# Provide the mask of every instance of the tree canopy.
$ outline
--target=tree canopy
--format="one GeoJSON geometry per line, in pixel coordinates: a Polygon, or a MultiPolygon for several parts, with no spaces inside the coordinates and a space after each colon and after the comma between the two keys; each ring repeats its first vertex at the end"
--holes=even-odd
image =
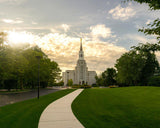
{"type": "Polygon", "coordinates": [[[108,68],[103,72],[101,72],[103,73],[98,76],[96,76],[96,83],[100,86],[107,86],[116,84],[116,70],[113,68],[108,68]]]}
{"type": "Polygon", "coordinates": [[[135,1],[141,4],[144,3],[148,4],[151,9],[154,10],[160,9],[160,1],[158,0],[126,0],[129,1],[135,1]]]}
{"type": "MultiPolygon", "coordinates": [[[[144,27],[141,29],[139,29],[140,32],[144,32],[146,35],[153,35],[157,36],[158,43],[160,43],[160,19],[158,18],[156,19],[155,19],[153,23],[148,24],[148,28],[144,28],[144,27]]],[[[151,10],[159,10],[160,8],[160,0],[126,0],[129,1],[135,1],[141,4],[144,3],[148,4],[151,10]]]]}
{"type": "Polygon", "coordinates": [[[122,55],[117,61],[115,65],[115,68],[116,66],[118,72],[117,75],[117,81],[120,83],[124,83],[127,85],[135,85],[139,84],[143,85],[147,85],[148,81],[149,78],[154,75],[155,71],[158,70],[159,70],[159,64],[157,59],[155,55],[155,51],[159,51],[160,50],[160,46],[157,44],[152,44],[146,43],[148,44],[139,44],[139,46],[132,47],[132,49],[128,52],[122,55]]]}
{"type": "Polygon", "coordinates": [[[60,71],[61,71],[57,63],[48,58],[48,57],[38,46],[30,47],[29,45],[20,47],[12,47],[8,45],[4,45],[5,38],[6,34],[4,33],[0,33],[0,59],[0,88],[8,88],[9,91],[12,88],[19,88],[23,89],[24,87],[27,88],[35,88],[38,84],[38,70],[39,70],[38,66],[40,63],[40,82],[42,87],[45,87],[53,84],[57,81],[56,80],[60,78],[60,71]],[[40,56],[41,57],[40,61],[37,60],[36,56],[40,56]]]}

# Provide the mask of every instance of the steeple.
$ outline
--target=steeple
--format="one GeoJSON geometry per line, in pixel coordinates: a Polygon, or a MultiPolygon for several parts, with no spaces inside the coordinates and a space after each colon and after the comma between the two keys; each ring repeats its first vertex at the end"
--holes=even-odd
{"type": "Polygon", "coordinates": [[[79,56],[79,60],[84,60],[84,54],[82,46],[82,38],[80,38],[80,47],[79,56]]]}
{"type": "Polygon", "coordinates": [[[82,38],[80,38],[80,51],[83,51],[82,44],[82,38]]]}

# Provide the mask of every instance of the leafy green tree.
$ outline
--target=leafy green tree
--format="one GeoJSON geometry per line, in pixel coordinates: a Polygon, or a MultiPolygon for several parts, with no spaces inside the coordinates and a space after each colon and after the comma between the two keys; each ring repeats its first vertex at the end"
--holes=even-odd
{"type": "Polygon", "coordinates": [[[61,79],[61,81],[57,83],[57,86],[64,86],[64,83],[61,79]]]}
{"type": "Polygon", "coordinates": [[[2,88],[6,88],[9,90],[12,88],[20,89],[27,88],[35,88],[38,84],[38,79],[39,63],[40,65],[40,82],[42,87],[46,87],[49,85],[53,85],[57,80],[61,78],[60,75],[60,71],[61,71],[57,63],[48,58],[48,57],[40,48],[36,46],[34,47],[30,47],[29,45],[25,45],[20,47],[12,47],[9,45],[5,45],[4,42],[6,42],[6,34],[2,32],[1,34],[0,32],[0,87],[2,88]],[[36,57],[40,56],[41,59],[38,61],[36,57]]]}
{"type": "Polygon", "coordinates": [[[74,80],[70,79],[68,81],[68,86],[71,86],[69,87],[73,86],[73,81],[74,80]]]}
{"type": "Polygon", "coordinates": [[[141,4],[144,3],[148,4],[150,8],[150,9],[155,10],[160,9],[160,1],[158,0],[125,0],[128,1],[135,1],[141,4]]]}
{"type": "Polygon", "coordinates": [[[36,47],[32,48],[31,48],[25,51],[24,55],[29,62],[28,66],[28,70],[26,72],[26,81],[28,85],[32,85],[32,88],[35,88],[37,84],[38,78],[38,66],[40,62],[40,64],[40,82],[43,88],[44,87],[45,87],[49,85],[51,86],[52,84],[56,82],[56,80],[60,78],[60,71],[61,71],[57,63],[53,61],[52,61],[42,52],[40,48],[36,47]],[[36,57],[37,55],[41,57],[40,61],[39,63],[36,57]]]}
{"type": "Polygon", "coordinates": [[[97,75],[95,76],[96,82],[97,85],[100,86],[107,86],[116,84],[116,70],[113,68],[108,68],[103,72],[101,72],[103,73],[98,76],[97,75]]]}
{"type": "Polygon", "coordinates": [[[144,66],[145,58],[143,58],[141,54],[138,54],[135,52],[130,51],[132,52],[128,52],[122,55],[116,62],[115,66],[117,70],[118,74],[117,72],[117,79],[118,83],[126,85],[136,85],[140,80],[140,78],[142,74],[142,70],[144,66]]]}
{"type": "Polygon", "coordinates": [[[160,46],[157,44],[152,44],[146,43],[148,44],[138,44],[140,45],[136,47],[132,47],[132,50],[122,55],[117,61],[115,67],[116,67],[118,72],[117,77],[118,82],[121,83],[128,85],[135,85],[139,84],[143,85],[147,85],[148,81],[149,78],[155,74],[156,69],[159,69],[159,64],[155,55],[155,51],[159,51],[160,50],[160,46]]]}
{"type": "Polygon", "coordinates": [[[145,61],[144,62],[145,64],[142,70],[141,80],[142,84],[147,84],[148,82],[149,77],[153,76],[156,70],[159,70],[159,64],[155,54],[156,51],[160,51],[160,45],[158,44],[151,44],[147,43],[145,44],[139,44],[139,46],[133,47],[132,46],[132,50],[144,56],[142,57],[145,57],[145,61]]]}
{"type": "Polygon", "coordinates": [[[6,40],[7,33],[3,32],[0,32],[0,50],[3,46],[4,48],[4,43],[6,40]]]}
{"type": "Polygon", "coordinates": [[[100,76],[96,75],[95,77],[96,81],[96,85],[99,86],[104,86],[104,79],[102,78],[102,74],[98,75],[100,76]]]}
{"type": "Polygon", "coordinates": [[[154,76],[150,77],[148,84],[150,86],[160,86],[160,76],[154,76]]]}
{"type": "MultiPolygon", "coordinates": [[[[154,22],[150,24],[148,24],[148,28],[144,28],[144,26],[141,30],[140,28],[139,31],[143,32],[147,35],[156,35],[157,37],[158,42],[160,43],[160,20],[158,17],[155,21],[154,19],[154,22]]],[[[160,0],[126,0],[129,1],[135,1],[141,4],[144,3],[148,4],[151,10],[159,10],[160,8],[160,0]]]]}
{"type": "Polygon", "coordinates": [[[3,67],[6,60],[5,55],[6,57],[6,50],[4,46],[4,42],[6,41],[6,33],[2,32],[0,32],[0,88],[3,88],[2,84],[3,86],[3,81],[4,73],[3,75],[4,71],[4,68],[3,67]]]}
{"type": "Polygon", "coordinates": [[[102,74],[103,82],[104,80],[104,85],[106,85],[107,86],[116,84],[116,70],[113,68],[107,68],[102,74]]]}

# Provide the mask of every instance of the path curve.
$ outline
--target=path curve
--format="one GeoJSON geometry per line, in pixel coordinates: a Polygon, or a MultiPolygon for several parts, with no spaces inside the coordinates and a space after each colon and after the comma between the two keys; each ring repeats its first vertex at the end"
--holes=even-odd
{"type": "Polygon", "coordinates": [[[39,122],[38,128],[84,128],[84,127],[77,119],[74,115],[71,108],[71,105],[73,101],[83,90],[84,89],[78,89],[73,92],[55,101],[48,106],[47,107],[43,112],[41,115],[39,122]]]}

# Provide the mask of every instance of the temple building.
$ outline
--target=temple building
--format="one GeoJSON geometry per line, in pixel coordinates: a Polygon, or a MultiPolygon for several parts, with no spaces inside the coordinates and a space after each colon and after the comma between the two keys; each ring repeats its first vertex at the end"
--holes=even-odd
{"type": "Polygon", "coordinates": [[[68,80],[72,79],[74,85],[75,84],[80,84],[78,85],[86,84],[91,85],[96,83],[95,76],[96,76],[96,72],[94,71],[88,71],[88,68],[86,62],[84,58],[84,54],[82,44],[82,39],[80,40],[80,44],[79,59],[77,61],[77,66],[76,64],[75,70],[66,70],[66,71],[62,73],[62,78],[65,86],[67,85],[68,81],[68,80]]]}

